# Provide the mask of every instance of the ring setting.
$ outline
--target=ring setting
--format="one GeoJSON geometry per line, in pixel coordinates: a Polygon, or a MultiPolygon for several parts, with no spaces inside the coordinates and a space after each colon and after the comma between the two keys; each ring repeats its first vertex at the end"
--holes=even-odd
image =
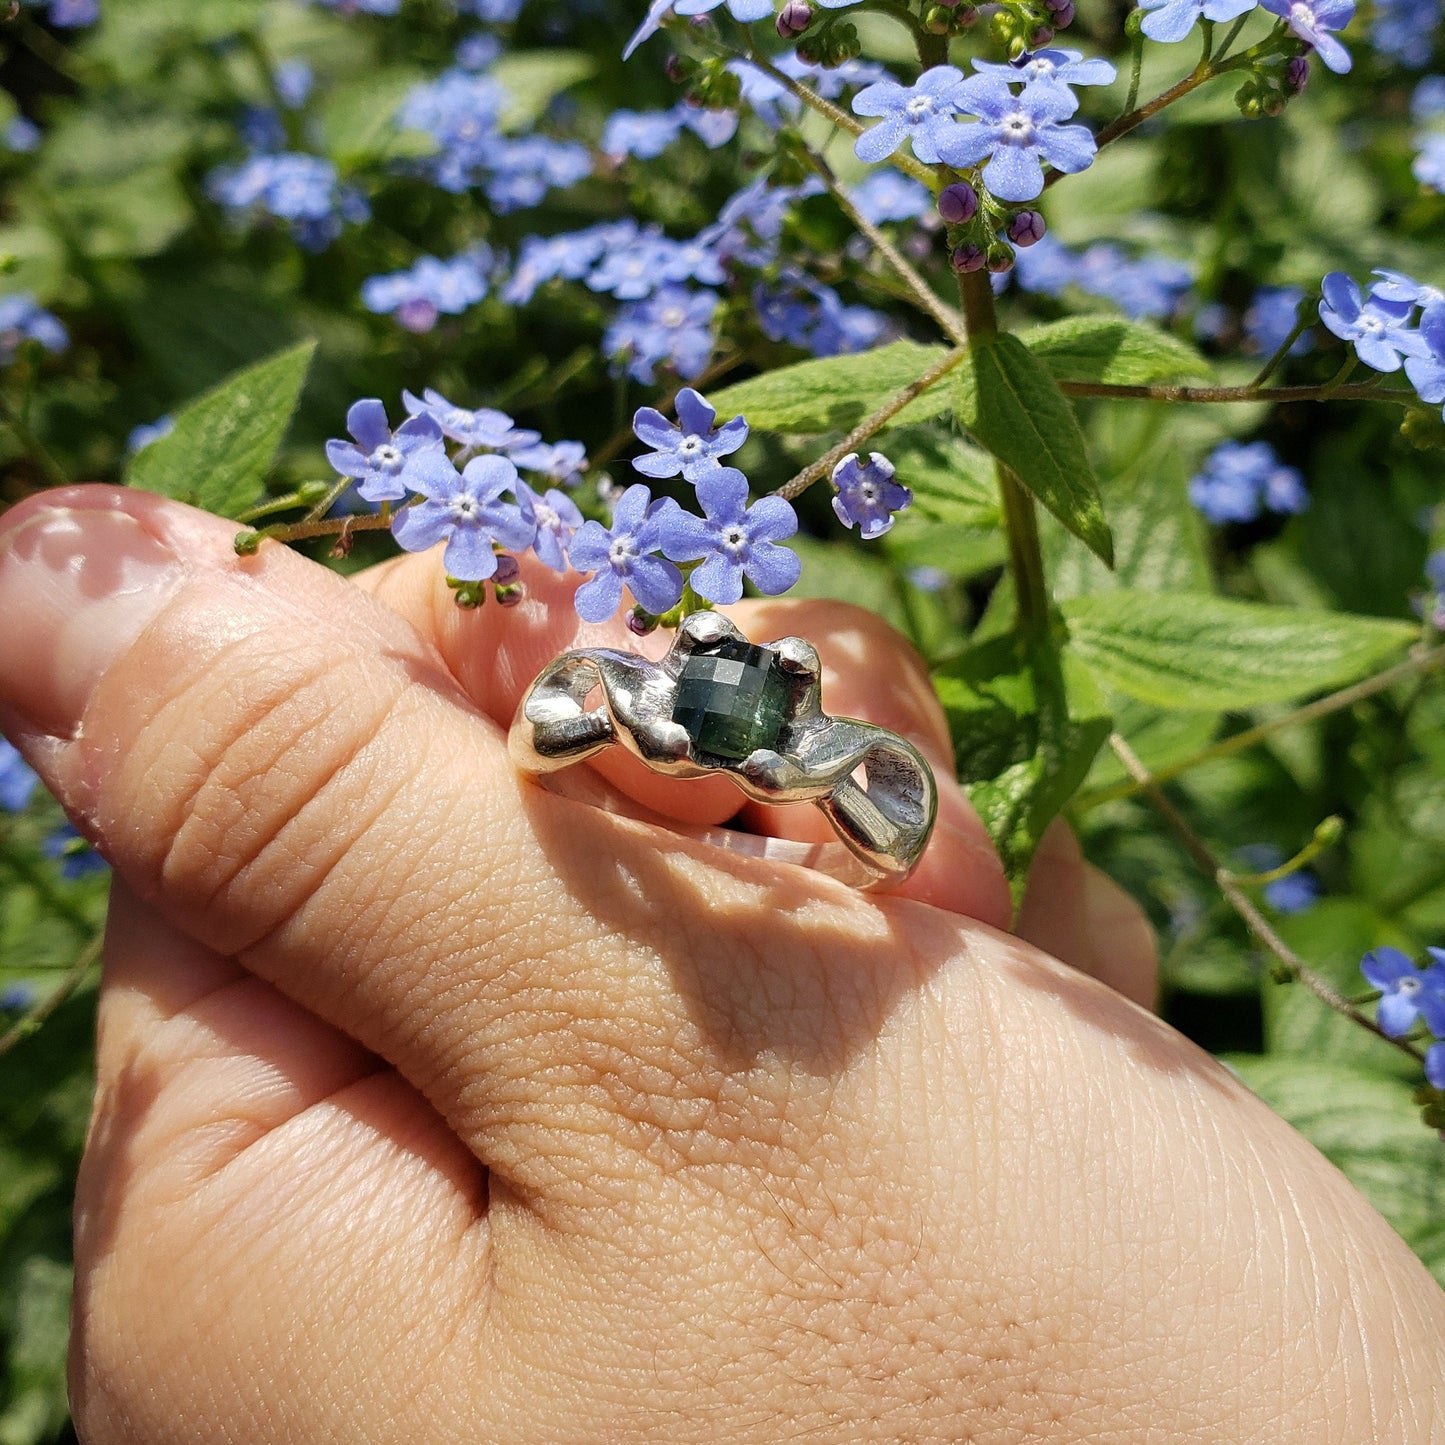
{"type": "Polygon", "coordinates": [[[529,774],[546,774],[581,762],[620,742],[659,775],[684,778],[725,776],[749,798],[765,804],[812,803],[824,814],[847,851],[838,865],[820,858],[813,865],[863,887],[896,886],[909,876],[927,844],[936,813],[936,787],[929,765],[915,747],[887,729],[855,719],[830,716],[821,709],[821,666],[814,646],[797,636],[754,645],[722,614],[700,610],[682,619],[669,652],[658,662],[621,650],[598,648],[566,652],[545,667],[522,699],[508,738],[513,764],[529,774]]]}

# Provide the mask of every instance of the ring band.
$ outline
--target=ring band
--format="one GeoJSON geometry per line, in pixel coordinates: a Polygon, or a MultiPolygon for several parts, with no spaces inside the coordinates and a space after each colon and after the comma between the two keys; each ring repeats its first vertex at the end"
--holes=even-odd
{"type": "Polygon", "coordinates": [[[821,710],[820,659],[811,644],[794,636],[755,646],[722,614],[701,610],[683,618],[668,654],[658,663],[617,649],[582,649],[561,654],[541,672],[522,699],[508,737],[513,765],[530,774],[550,773],[588,759],[619,741],[656,773],[685,779],[725,775],[749,798],[767,804],[813,803],[824,814],[847,850],[843,867],[834,866],[817,851],[813,864],[860,887],[896,886],[909,876],[927,844],[936,814],[936,787],[930,766],[914,746],[884,728],[854,719],[831,717],[821,710]],[[600,706],[586,707],[592,693],[600,691],[600,706]]]}

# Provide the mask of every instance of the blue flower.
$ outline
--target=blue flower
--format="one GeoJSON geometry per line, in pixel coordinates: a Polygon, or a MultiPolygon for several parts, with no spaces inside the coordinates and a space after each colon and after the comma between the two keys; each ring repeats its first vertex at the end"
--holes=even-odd
{"type": "Polygon", "coordinates": [[[1428,346],[1428,354],[1424,357],[1409,356],[1405,359],[1404,366],[1407,376],[1422,401],[1433,404],[1445,401],[1445,303],[1437,303],[1426,308],[1420,323],[1418,333],[1428,346]]]}
{"type": "Polygon", "coordinates": [[[631,156],[643,159],[654,159],[676,140],[682,129],[682,118],[676,110],[643,112],[619,109],[607,119],[600,142],[602,152],[615,159],[631,156]]]}
{"type": "Polygon", "coordinates": [[[1393,947],[1382,947],[1366,954],[1360,963],[1361,971],[1368,983],[1382,994],[1377,1007],[1377,1020],[1382,1030],[1391,1037],[1402,1037],[1422,1017],[1430,1033],[1438,1037],[1445,1036],[1445,950],[1434,948],[1427,949],[1434,962],[1424,970],[1418,970],[1405,954],[1393,947]]]}
{"type": "Polygon", "coordinates": [[[21,811],[26,807],[39,782],[38,776],[23,759],[17,749],[6,739],[0,736],[0,809],[12,813],[21,811]]]}
{"type": "MultiPolygon", "coordinates": [[[[1289,286],[1261,286],[1255,293],[1243,318],[1244,330],[1253,348],[1263,356],[1271,356],[1283,343],[1295,326],[1305,294],[1301,288],[1289,286]]],[[[1289,355],[1301,354],[1310,349],[1311,343],[1307,332],[1297,337],[1290,347],[1289,355]]]]}
{"type": "Polygon", "coordinates": [[[217,168],[207,179],[207,191],[215,201],[236,213],[258,211],[286,222],[298,241],[309,250],[322,250],[339,235],[344,223],[365,220],[370,212],[357,189],[341,184],[334,164],[320,157],[302,153],[255,154],[239,165],[217,168]]]}
{"type": "Polygon", "coordinates": [[[1437,191],[1445,191],[1445,134],[1434,134],[1420,138],[1421,149],[1412,163],[1412,172],[1421,183],[1437,191]]]}
{"type": "Polygon", "coordinates": [[[871,540],[892,529],[896,513],[909,507],[913,500],[911,490],[894,480],[894,465],[881,453],[871,451],[867,464],[860,464],[858,453],[850,453],[837,463],[832,472],[831,481],[836,490],[832,509],[846,527],[858,526],[862,539],[871,540]]]}
{"type": "Polygon", "coordinates": [[[154,422],[140,424],[133,428],[128,435],[126,445],[127,454],[132,455],[159,440],[171,434],[175,425],[174,418],[168,414],[157,418],[154,422]]]}
{"type": "Polygon", "coordinates": [[[780,277],[781,284],[773,289],[760,284],[753,293],[760,326],[769,339],[801,347],[820,357],[865,351],[878,343],[887,326],[887,317],[862,305],[845,305],[836,291],[791,268],[780,277]]]}
{"type": "Polygon", "coordinates": [[[0,139],[0,144],[6,149],[17,154],[28,154],[38,149],[42,139],[42,133],[39,127],[25,116],[16,115],[7,123],[0,139]]]}
{"type": "Polygon", "coordinates": [[[1445,1041],[1433,1043],[1427,1048],[1424,1059],[1424,1072],[1427,1082],[1436,1089],[1445,1090],[1445,1041]]]}
{"type": "Polygon", "coordinates": [[[1429,63],[1433,49],[1433,41],[1441,19],[1439,0],[1376,0],[1371,28],[1371,41],[1378,51],[1411,68],[1419,68],[1429,63]]]}
{"type": "Polygon", "coordinates": [[[399,127],[425,132],[437,142],[438,151],[424,162],[424,168],[442,189],[459,194],[475,184],[479,174],[489,169],[501,138],[496,126],[508,94],[495,80],[454,67],[433,81],[416,86],[408,93],[396,116],[399,127]]]}
{"type": "Polygon", "coordinates": [[[402,499],[408,489],[426,493],[428,489],[446,488],[457,471],[446,455],[439,426],[429,415],[414,415],[392,434],[382,401],[367,399],[354,403],[347,413],[347,427],[356,444],[332,439],[326,443],[327,458],[338,473],[358,480],[357,492],[367,501],[377,502],[402,499]]]}
{"type": "Polygon", "coordinates": [[[1077,100],[1065,86],[1047,82],[1027,84],[1017,96],[997,75],[974,75],[964,82],[957,93],[963,109],[979,117],[977,121],[956,125],[940,145],[942,160],[958,168],[973,166],[988,157],[982,173],[983,182],[996,197],[1010,201],[1030,200],[1042,193],[1044,180],[1041,163],[1046,162],[1062,173],[1076,173],[1091,165],[1096,149],[1093,136],[1085,126],[1059,124],[1077,111],[1077,100]]]}
{"type": "Polygon", "coordinates": [[[1313,874],[1305,870],[1299,870],[1268,883],[1263,890],[1264,900],[1276,911],[1285,914],[1303,913],[1313,907],[1320,895],[1320,884],[1313,874]]]}
{"type": "Polygon", "coordinates": [[[27,982],[20,982],[0,988],[0,1011],[15,1013],[22,1013],[33,1007],[38,1000],[38,993],[34,985],[27,982]]]}
{"type": "Polygon", "coordinates": [[[512,447],[510,457],[517,467],[556,481],[567,487],[574,487],[580,483],[588,462],[584,444],[573,439],[551,444],[534,443],[524,447],[512,447]]]}
{"type": "Polygon", "coordinates": [[[661,512],[661,546],[666,555],[677,561],[703,560],[688,579],[695,593],[717,604],[735,603],[742,597],[744,576],[766,595],[778,595],[797,583],[802,563],[795,553],[776,544],[798,532],[798,518],[790,503],[778,496],[764,496],[748,507],[748,478],[734,467],[721,467],[703,474],[695,485],[705,516],[699,517],[674,504],[661,512]]]}
{"type": "Polygon", "coordinates": [[[99,17],[99,0],[47,0],[47,19],[50,24],[60,28],[81,28],[95,23],[99,17]]]}
{"type": "Polygon", "coordinates": [[[1379,372],[1392,372],[1399,369],[1405,356],[1428,357],[1430,350],[1427,341],[1408,326],[1414,308],[1411,302],[1385,300],[1374,293],[1364,298],[1357,283],[1344,272],[1332,272],[1323,279],[1320,315],[1327,329],[1343,340],[1352,342],[1360,359],[1379,372]]]}
{"type": "Polygon", "coordinates": [[[641,483],[626,488],[615,504],[610,530],[594,520],[587,520],[572,539],[567,553],[574,570],[596,574],[578,588],[573,602],[578,613],[586,622],[601,623],[616,614],[625,584],[642,609],[657,616],[670,610],[682,596],[683,576],[673,563],[655,555],[661,547],[659,510],[652,505],[650,490],[641,483]]]}
{"type": "Polygon", "coordinates": [[[1445,75],[1430,75],[1421,79],[1412,93],[1410,111],[1412,119],[1419,123],[1445,113],[1445,75]]]}
{"type": "Polygon", "coordinates": [[[573,536],[583,526],[583,518],[575,503],[563,491],[553,488],[540,495],[519,478],[513,486],[523,514],[533,523],[535,533],[531,545],[536,556],[553,571],[562,573],[568,570],[567,548],[573,536]]]}
{"type": "Polygon", "coordinates": [[[514,550],[531,546],[535,535],[536,522],[521,506],[500,501],[503,492],[516,490],[520,480],[514,465],[505,456],[489,455],[473,458],[460,475],[448,462],[446,472],[411,481],[411,485],[424,499],[399,510],[391,523],[394,537],[403,550],[423,551],[445,540],[443,563],[448,576],[464,581],[485,581],[497,572],[497,558],[493,543],[514,550]]]}
{"type": "Polygon", "coordinates": [[[68,821],[61,824],[41,841],[41,850],[44,855],[60,863],[62,877],[69,882],[108,869],[105,859],[78,832],[68,821]]]}
{"type": "Polygon", "coordinates": [[[1062,49],[1042,49],[1031,53],[1026,52],[1007,64],[974,60],[973,65],[976,72],[997,74],[1009,82],[1050,82],[1067,86],[1112,84],[1117,74],[1115,67],[1107,61],[1099,58],[1084,59],[1082,52],[1062,49]]]}
{"type": "Polygon", "coordinates": [[[1140,8],[1150,12],[1141,23],[1142,32],[1149,38],[1164,43],[1174,43],[1184,40],[1201,18],[1216,22],[1232,20],[1256,8],[1260,0],[1141,0],[1140,8]]]}
{"type": "Polygon", "coordinates": [[[923,72],[910,88],[888,78],[866,87],[853,98],[852,109],[856,115],[881,118],[879,123],[856,138],[854,150],[861,160],[878,163],[892,154],[908,139],[918,160],[934,165],[945,158],[940,149],[954,129],[954,116],[967,107],[959,100],[963,73],[952,65],[937,65],[923,72]]]}
{"type": "Polygon", "coordinates": [[[539,432],[516,428],[512,418],[501,411],[489,408],[469,409],[451,402],[436,390],[427,387],[421,399],[405,389],[402,394],[403,402],[410,416],[426,416],[448,437],[462,444],[461,457],[473,451],[509,451],[531,446],[541,440],[539,432]]]}
{"type": "Polygon", "coordinates": [[[591,290],[611,293],[619,300],[636,301],[652,293],[661,283],[659,272],[668,254],[668,240],[658,231],[650,228],[629,239],[627,244],[611,248],[587,278],[586,283],[591,290]]]}
{"type": "Polygon", "coordinates": [[[358,13],[367,13],[384,16],[396,15],[399,11],[401,0],[317,0],[320,4],[346,15],[352,15],[358,13]]]}
{"type": "Polygon", "coordinates": [[[681,378],[692,379],[703,370],[712,351],[711,319],[718,305],[717,295],[706,291],[690,291],[677,285],[658,289],[653,295],[621,310],[604,335],[603,348],[606,355],[624,360],[627,374],[643,384],[653,384],[657,364],[670,363],[681,378]]]}
{"type": "Polygon", "coordinates": [[[714,427],[716,411],[694,388],[683,388],[676,396],[677,424],[671,423],[656,408],[644,407],[637,410],[633,420],[634,434],[645,444],[653,448],[652,452],[633,460],[634,469],[649,477],[664,478],[679,475],[695,483],[702,475],[721,466],[720,458],[737,451],[747,439],[749,428],[741,414],[719,428],[714,427]]]}
{"type": "Polygon", "coordinates": [[[1345,49],[1329,32],[1345,29],[1355,15],[1355,0],[1260,0],[1261,7],[1283,19],[1292,33],[1313,47],[1326,67],[1338,74],[1349,73],[1353,61],[1345,49]]]}
{"type": "Polygon", "coordinates": [[[61,353],[69,346],[69,337],[65,327],[53,314],[38,305],[30,293],[15,293],[0,297],[0,366],[10,365],[24,342],[32,340],[51,353],[61,353]]]}
{"type": "Polygon", "coordinates": [[[410,269],[368,278],[361,286],[361,300],[368,310],[381,314],[391,314],[406,330],[419,334],[432,331],[440,314],[459,314],[486,296],[488,287],[484,268],[491,263],[490,249],[482,246],[461,253],[447,262],[430,256],[421,257],[410,269]]]}
{"type": "Polygon", "coordinates": [[[1271,446],[1263,441],[1245,444],[1228,440],[1216,447],[1189,484],[1189,497],[1194,506],[1213,524],[1254,522],[1263,510],[1281,514],[1295,514],[1307,508],[1308,499],[1299,470],[1282,464],[1271,446]]]}
{"type": "MultiPolygon", "coordinates": [[[[689,16],[707,13],[718,8],[724,0],[675,0],[652,0],[643,20],[630,38],[623,52],[623,60],[628,59],[638,46],[660,29],[663,16],[672,8],[680,15],[689,16]]],[[[747,24],[771,16],[773,9],[773,0],[725,0],[728,12],[739,23],[747,24]]]]}
{"type": "Polygon", "coordinates": [[[933,202],[932,192],[920,182],[889,167],[872,172],[851,191],[851,198],[860,213],[873,224],[918,219],[929,210],[933,202]]]}
{"type": "Polygon", "coordinates": [[[1013,278],[1023,291],[1056,297],[1078,279],[1078,256],[1052,235],[1046,235],[1039,242],[1017,253],[1013,278]]]}
{"type": "Polygon", "coordinates": [[[496,139],[487,150],[487,160],[491,173],[483,182],[483,188],[494,209],[503,214],[538,204],[550,190],[568,188],[592,173],[592,158],[587,149],[579,144],[555,140],[539,134],[513,139],[496,139]]]}

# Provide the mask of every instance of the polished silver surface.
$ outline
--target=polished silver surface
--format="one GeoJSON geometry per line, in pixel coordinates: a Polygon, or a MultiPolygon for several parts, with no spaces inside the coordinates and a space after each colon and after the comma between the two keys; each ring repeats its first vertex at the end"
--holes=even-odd
{"type": "Polygon", "coordinates": [[[909,876],[926,846],[936,814],[936,788],[929,765],[915,747],[886,729],[854,719],[831,717],[821,710],[820,662],[812,645],[794,636],[758,645],[775,654],[787,688],[784,715],[772,747],[757,748],[739,762],[698,750],[690,733],[673,716],[679,681],[688,658],[730,644],[752,645],[734,625],[719,613],[704,611],[685,616],[667,655],[659,662],[613,649],[584,649],[563,654],[546,667],[523,697],[509,734],[510,755],[519,770],[542,775],[583,761],[619,741],[657,773],[685,779],[725,775],[748,797],[766,804],[812,803],[824,813],[848,852],[838,867],[819,854],[811,863],[858,886],[894,886],[909,876]],[[586,707],[595,692],[599,705],[586,707]],[[860,768],[865,782],[853,778],[860,768]]]}

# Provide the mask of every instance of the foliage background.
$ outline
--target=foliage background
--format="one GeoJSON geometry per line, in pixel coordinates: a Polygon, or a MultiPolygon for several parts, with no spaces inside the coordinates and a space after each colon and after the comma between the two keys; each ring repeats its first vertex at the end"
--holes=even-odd
{"type": "MultiPolygon", "coordinates": [[[[65,357],[22,356],[0,379],[10,427],[0,427],[0,500],[10,503],[59,478],[120,480],[127,434],[244,367],[308,337],[320,345],[269,485],[274,494],[328,473],[321,450],[353,399],[431,386],[607,456],[633,409],[661,392],[614,378],[598,345],[605,305],[574,286],[518,310],[492,296],[419,336],[359,304],[364,278],[483,240],[508,253],[525,237],[635,214],[691,235],[777,150],[770,132],[749,119],[733,145],[712,151],[688,135],[658,164],[621,163],[525,212],[502,216],[395,169],[426,146],[391,123],[406,91],[449,64],[462,24],[444,3],[409,3],[399,19],[342,15],[291,0],[122,0],[85,32],[58,32],[28,9],[0,25],[0,101],[39,121],[46,139],[36,153],[0,155],[0,289],[34,293],[72,332],[65,357]],[[278,228],[235,228],[205,195],[206,174],[239,154],[235,125],[242,106],[264,103],[276,58],[308,60],[319,80],[305,114],[306,142],[367,188],[374,217],[314,256],[278,228]]],[[[1417,623],[1425,559],[1445,534],[1439,423],[1402,437],[1398,408],[1355,404],[1214,407],[1084,401],[1079,412],[1119,552],[1113,574],[1046,518],[1044,543],[1057,598],[1098,597],[1118,588],[1329,609],[1417,623]],[[1307,478],[1312,503],[1302,516],[1211,528],[1189,507],[1186,484],[1225,437],[1264,438],[1307,478]]],[[[1229,79],[1207,86],[1046,197],[1051,233],[1078,247],[1101,239],[1191,263],[1191,297],[1164,324],[1192,348],[1198,308],[1220,302],[1233,321],[1199,364],[1222,383],[1247,381],[1261,361],[1237,347],[1237,317],[1260,282],[1316,289],[1325,272],[1390,266],[1445,283],[1445,199],[1414,181],[1410,94],[1418,75],[1371,51],[1357,23],[1351,77],[1321,75],[1276,120],[1241,119],[1229,79]]],[[[1279,984],[1238,918],[1104,751],[1068,809],[1089,853],[1146,905],[1162,937],[1164,1018],[1236,1065],[1247,1082],[1341,1166],[1445,1282],[1445,1147],[1418,1119],[1416,1067],[1294,984],[1279,984]]],[[[1413,954],[1445,939],[1445,689],[1428,669],[1355,705],[1190,768],[1169,785],[1175,804],[1221,860],[1263,843],[1292,856],[1330,816],[1343,820],[1339,839],[1310,862],[1323,896],[1307,911],[1272,917],[1286,943],[1345,994],[1360,994],[1360,954],[1384,943],[1413,954]]],[[[67,1438],[62,1365],[69,1278],[68,1207],[88,1109],[94,972],[83,967],[78,988],[38,1030],[0,1056],[0,1445],[67,1438]]],[[[839,535],[820,487],[803,498],[803,592],[865,602],[907,632],[936,667],[965,744],[975,721],[957,684],[964,639],[995,627],[1008,602],[996,586],[1005,555],[992,479],[947,428],[903,427],[885,439],[918,504],[880,544],[839,535]],[[943,572],[942,588],[917,584],[923,566],[943,572]]],[[[518,127],[535,122],[595,141],[613,108],[667,108],[677,100],[658,40],[624,68],[618,53],[635,8],[619,3],[525,6],[499,65],[518,127]]],[[[20,813],[0,814],[0,989],[11,1006],[47,994],[83,954],[104,916],[104,875],[73,877],[41,847],[61,821],[56,804],[39,795],[20,813]]],[[[744,466],[774,486],[832,444],[859,412],[832,373],[813,391],[746,380],[801,357],[750,327],[744,295],[725,322],[754,433],[744,466]]],[[[1114,693],[1115,726],[1156,770],[1283,712],[1283,705],[1158,707],[1114,693]]],[[[789,240],[854,296],[891,311],[900,336],[934,344],[935,334],[891,301],[885,272],[849,252],[850,226],[825,195],[796,208],[789,240]]],[[[1124,51],[1127,6],[1087,3],[1066,42],[1118,58],[1124,51]]],[[[1098,298],[1011,295],[1000,304],[1015,327],[1112,309],[1098,298]]],[[[1194,61],[1190,46],[1148,46],[1142,94],[1164,88],[1194,61]]],[[[1301,381],[1327,381],[1343,354],[1323,336],[1292,372],[1301,381]]],[[[871,55],[907,61],[892,28],[860,22],[871,55]]],[[[384,541],[360,538],[346,568],[383,556],[384,541]]],[[[1090,106],[1105,118],[1121,106],[1123,81],[1090,106]]]]}

